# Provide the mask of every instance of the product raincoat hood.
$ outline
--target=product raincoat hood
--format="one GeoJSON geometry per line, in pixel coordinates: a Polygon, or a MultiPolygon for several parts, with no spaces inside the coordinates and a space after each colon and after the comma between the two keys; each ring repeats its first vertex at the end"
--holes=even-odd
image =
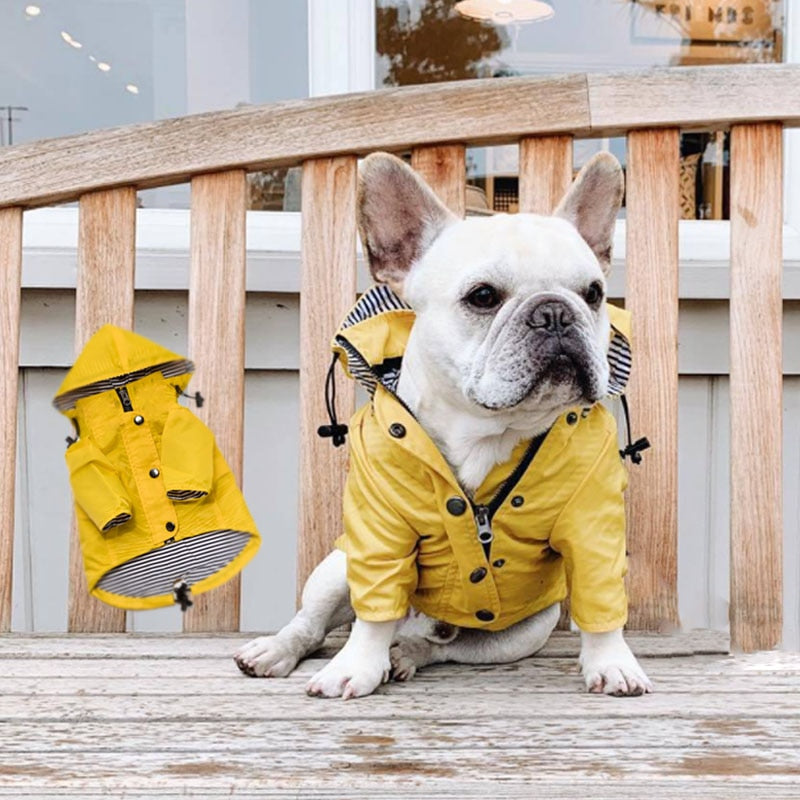
{"type": "MultiPolygon", "coordinates": [[[[620,456],[615,419],[601,404],[567,410],[546,433],[517,445],[508,462],[496,465],[475,492],[465,492],[440,451],[396,393],[405,348],[415,318],[413,310],[385,286],[376,286],[364,294],[343,322],[332,343],[347,373],[365,388],[372,398],[350,421],[350,466],[344,500],[344,533],[336,543],[346,554],[351,601],[358,617],[372,622],[400,619],[413,607],[433,618],[464,626],[499,631],[571,595],[571,616],[584,631],[603,632],[623,626],[628,614],[623,578],[626,571],[624,491],[628,476],[620,456]]],[[[611,327],[608,357],[610,369],[609,396],[623,392],[631,370],[630,319],[626,311],[608,305],[611,327]]]]}
{"type": "MultiPolygon", "coordinates": [[[[193,362],[144,337],[108,324],[97,331],[87,343],[56,394],[53,405],[71,420],[78,438],[69,438],[66,460],[75,501],[78,530],[89,591],[104,602],[126,609],[147,609],[179,602],[184,610],[191,604],[190,592],[201,594],[234,576],[255,555],[261,539],[232,473],[215,443],[213,434],[190,410],[177,402],[191,378],[193,362]]],[[[204,387],[209,394],[217,387],[204,387]]]]}

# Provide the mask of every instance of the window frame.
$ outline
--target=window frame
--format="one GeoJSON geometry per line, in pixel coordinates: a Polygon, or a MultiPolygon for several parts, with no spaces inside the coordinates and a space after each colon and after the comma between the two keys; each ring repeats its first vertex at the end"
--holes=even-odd
{"type": "MultiPolygon", "coordinates": [[[[308,0],[309,97],[373,90],[375,77],[375,0],[308,0]]],[[[247,215],[248,291],[299,292],[300,213],[294,212],[249,211],[247,215]],[[283,269],[273,269],[276,263],[283,264],[283,269]]],[[[189,209],[140,209],[137,215],[137,289],[183,290],[188,289],[189,209]]],[[[77,233],[77,208],[56,207],[27,212],[24,236],[23,288],[75,288],[77,233]]],[[[728,298],[728,267],[730,248],[730,223],[726,221],[680,221],[681,298],[722,299],[728,298]]],[[[800,181],[790,181],[788,176],[800,174],[800,128],[784,132],[784,296],[788,299],[800,299],[800,181]]],[[[793,3],[786,2],[786,63],[800,63],[800,8],[792,12],[793,3]]],[[[609,291],[616,296],[624,295],[625,220],[618,220],[615,233],[615,267],[609,291]]],[[[365,285],[367,279],[361,270],[360,284],[365,285]]]]}

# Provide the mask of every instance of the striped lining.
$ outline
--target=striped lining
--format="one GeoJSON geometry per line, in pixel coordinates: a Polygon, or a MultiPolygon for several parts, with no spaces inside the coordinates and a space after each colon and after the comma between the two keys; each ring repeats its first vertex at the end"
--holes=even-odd
{"type": "Polygon", "coordinates": [[[175,501],[183,501],[207,496],[208,492],[203,491],[181,490],[172,490],[167,492],[167,497],[175,501]]]}
{"type": "Polygon", "coordinates": [[[607,355],[610,371],[608,387],[608,395],[617,396],[624,392],[630,376],[632,360],[630,343],[621,333],[612,328],[612,337],[607,355]]]}
{"type": "Polygon", "coordinates": [[[179,579],[185,580],[187,584],[193,585],[216,573],[238,556],[250,539],[251,534],[239,530],[223,529],[194,536],[170,543],[137,557],[114,568],[105,574],[98,583],[98,588],[116,595],[141,598],[163,595],[171,595],[174,582],[179,579]]]}
{"type": "Polygon", "coordinates": [[[130,513],[124,512],[115,517],[105,524],[102,530],[107,531],[113,528],[121,525],[126,523],[132,518],[130,513]]]}
{"type": "Polygon", "coordinates": [[[156,372],[161,372],[165,380],[194,371],[194,365],[190,360],[181,359],[151,366],[132,372],[94,382],[70,391],[56,397],[53,402],[56,409],[63,411],[73,408],[79,399],[97,394],[113,389],[119,388],[156,372]]]}
{"type": "Polygon", "coordinates": [[[406,310],[411,310],[411,307],[395,294],[387,285],[375,285],[363,294],[346,318],[341,326],[340,330],[345,330],[357,324],[387,311],[406,310]]]}

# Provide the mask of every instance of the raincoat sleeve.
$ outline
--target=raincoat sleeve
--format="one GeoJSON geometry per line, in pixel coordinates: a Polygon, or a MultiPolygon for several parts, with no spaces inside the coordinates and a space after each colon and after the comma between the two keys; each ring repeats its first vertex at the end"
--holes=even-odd
{"type": "Polygon", "coordinates": [[[355,435],[351,445],[351,467],[346,486],[344,504],[344,520],[345,534],[340,541],[347,555],[347,573],[353,607],[358,619],[377,622],[400,619],[408,613],[410,596],[416,591],[418,576],[416,560],[418,536],[392,503],[392,498],[396,491],[388,478],[366,462],[355,435]]]}
{"type": "Polygon", "coordinates": [[[607,632],[622,627],[627,619],[627,598],[624,583],[627,566],[625,535],[625,510],[623,493],[627,485],[627,474],[619,456],[616,434],[611,432],[607,437],[600,455],[563,510],[551,535],[550,546],[563,555],[569,588],[571,615],[581,630],[588,632],[607,632]]]}
{"type": "Polygon", "coordinates": [[[66,450],[66,460],[72,489],[77,504],[99,530],[106,531],[128,522],[132,516],[132,508],[130,499],[113,465],[100,449],[90,439],[81,439],[66,450]]]}
{"type": "Polygon", "coordinates": [[[210,430],[188,409],[182,406],[177,406],[167,415],[162,436],[162,472],[168,498],[175,500],[189,500],[207,495],[211,491],[214,475],[214,437],[210,430]]]}

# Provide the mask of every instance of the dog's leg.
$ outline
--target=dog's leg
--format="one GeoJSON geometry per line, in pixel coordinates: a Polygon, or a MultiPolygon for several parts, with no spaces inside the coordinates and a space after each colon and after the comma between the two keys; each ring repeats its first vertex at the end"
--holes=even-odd
{"type": "Polygon", "coordinates": [[[390,669],[389,651],[397,625],[397,621],[371,622],[356,619],[349,639],[340,652],[319,672],[307,684],[307,693],[314,696],[351,698],[369,695],[381,684],[388,680],[390,669]]]}
{"type": "Polygon", "coordinates": [[[353,620],[354,616],[349,600],[349,592],[346,576],[346,556],[342,551],[334,550],[317,566],[309,577],[303,589],[301,609],[291,621],[275,635],[256,638],[245,645],[235,654],[234,658],[241,671],[253,677],[286,677],[294,670],[298,662],[318,648],[330,630],[353,620]]]}
{"type": "Polygon", "coordinates": [[[403,681],[411,679],[418,668],[431,664],[449,661],[468,664],[490,664],[509,663],[532,655],[544,645],[558,621],[560,613],[560,604],[555,604],[499,632],[462,629],[454,640],[446,643],[437,643],[421,636],[405,637],[400,635],[391,650],[391,658],[394,679],[403,681]]]}
{"type": "Polygon", "coordinates": [[[589,692],[621,696],[635,696],[653,691],[653,686],[624,639],[622,628],[606,633],[595,633],[581,632],[581,643],[580,662],[582,674],[589,692]]]}

